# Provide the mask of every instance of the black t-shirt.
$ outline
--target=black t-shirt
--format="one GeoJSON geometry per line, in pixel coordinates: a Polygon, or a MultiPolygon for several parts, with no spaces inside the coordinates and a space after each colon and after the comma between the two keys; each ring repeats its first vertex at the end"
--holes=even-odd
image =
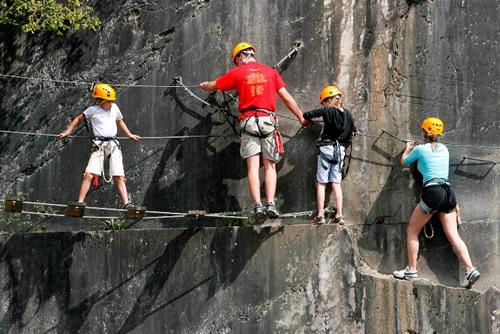
{"type": "Polygon", "coordinates": [[[325,106],[320,108],[310,111],[304,113],[303,116],[306,120],[310,120],[314,118],[322,117],[324,124],[323,130],[320,136],[320,142],[337,141],[344,146],[350,142],[352,133],[356,132],[356,128],[351,114],[347,109],[341,110],[334,107],[325,106]]]}

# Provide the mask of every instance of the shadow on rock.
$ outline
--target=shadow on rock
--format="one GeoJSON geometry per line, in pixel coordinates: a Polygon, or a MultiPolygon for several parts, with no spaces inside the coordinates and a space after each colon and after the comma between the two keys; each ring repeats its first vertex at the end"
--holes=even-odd
{"type": "Polygon", "coordinates": [[[278,202],[280,211],[284,213],[310,210],[315,208],[316,199],[315,182],[316,177],[317,151],[315,145],[316,139],[319,135],[320,130],[317,126],[310,129],[301,129],[288,140],[284,145],[285,151],[283,158],[277,165],[277,170],[282,172],[285,166],[290,169],[286,174],[279,177],[277,185],[277,194],[280,199],[278,202]],[[307,168],[303,169],[304,164],[307,168]]]}
{"type": "Polygon", "coordinates": [[[274,235],[283,231],[283,227],[276,229],[269,227],[260,228],[217,229],[212,239],[210,247],[211,261],[212,267],[215,268],[215,275],[211,281],[207,299],[212,298],[219,290],[223,290],[230,286],[237,278],[250,260],[263,243],[274,235]]]}
{"type": "Polygon", "coordinates": [[[59,333],[75,333],[81,328],[92,308],[96,299],[95,294],[72,307],[69,298],[71,291],[70,272],[73,260],[72,255],[74,245],[84,241],[85,235],[81,233],[75,235],[60,233],[57,238],[54,234],[43,235],[19,234],[12,235],[3,246],[0,260],[7,267],[8,281],[3,283],[15,292],[11,297],[3,317],[0,321],[0,332],[23,331],[24,327],[29,325],[25,321],[28,313],[33,319],[45,303],[55,303],[63,314],[62,319],[51,329],[59,333]],[[31,249],[43,250],[42,254],[33,254],[31,249]],[[30,310],[35,299],[37,304],[35,310],[30,310]],[[31,247],[26,247],[27,243],[31,247]]]}
{"type": "MultiPolygon", "coordinates": [[[[183,211],[191,209],[207,209],[212,212],[223,211],[239,211],[240,207],[236,197],[231,195],[228,185],[224,183],[224,179],[242,179],[246,176],[245,163],[239,156],[239,143],[233,142],[220,151],[212,145],[213,138],[189,138],[191,139],[170,140],[164,149],[144,198],[144,203],[148,208],[155,210],[178,210],[183,211]]],[[[176,135],[200,134],[211,134],[214,127],[213,114],[202,115],[187,107],[177,96],[175,90],[169,90],[167,94],[172,96],[178,106],[183,111],[200,122],[191,129],[185,128],[177,132],[176,135]]]]}
{"type": "Polygon", "coordinates": [[[201,228],[187,229],[170,241],[162,254],[157,260],[152,273],[148,276],[141,292],[137,298],[133,307],[122,327],[117,333],[127,333],[143,323],[146,318],[152,313],[154,305],[160,295],[162,290],[170,276],[177,262],[180,258],[183,250],[192,236],[199,232],[201,228]]]}

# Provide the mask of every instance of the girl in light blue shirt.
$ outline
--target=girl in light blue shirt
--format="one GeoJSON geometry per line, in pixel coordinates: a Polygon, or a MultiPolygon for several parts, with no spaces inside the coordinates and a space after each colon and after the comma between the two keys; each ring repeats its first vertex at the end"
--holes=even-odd
{"type": "Polygon", "coordinates": [[[437,142],[444,132],[444,124],[439,118],[429,117],[421,125],[426,143],[422,145],[415,146],[408,141],[401,159],[401,166],[408,166],[415,162],[419,171],[423,176],[424,187],[420,202],[415,208],[411,216],[407,231],[408,266],[402,270],[393,272],[394,277],[401,279],[412,279],[418,277],[416,266],[419,247],[419,241],[418,237],[425,225],[431,218],[433,214],[437,214],[442,224],[444,232],[457,255],[464,265],[466,270],[465,277],[465,284],[468,289],[479,279],[480,275],[479,271],[473,267],[467,247],[458,233],[457,227],[456,198],[448,182],[449,154],[447,147],[437,142]]]}

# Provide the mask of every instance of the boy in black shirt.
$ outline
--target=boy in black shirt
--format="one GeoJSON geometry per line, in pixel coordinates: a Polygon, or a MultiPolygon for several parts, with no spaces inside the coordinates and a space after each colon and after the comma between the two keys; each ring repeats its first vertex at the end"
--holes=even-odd
{"type": "Polygon", "coordinates": [[[317,209],[318,213],[311,223],[316,224],[322,224],[326,222],[324,215],[324,209],[326,186],[328,183],[332,183],[332,188],[335,196],[336,212],[333,222],[343,224],[343,213],[342,209],[343,199],[341,185],[343,164],[346,146],[350,143],[351,137],[356,131],[356,128],[351,113],[343,107],[342,98],[342,93],[338,87],[334,86],[327,86],[322,91],[320,95],[320,103],[324,106],[311,111],[305,112],[303,116],[307,120],[322,117],[324,124],[317,146],[318,151],[316,183],[317,209]]]}

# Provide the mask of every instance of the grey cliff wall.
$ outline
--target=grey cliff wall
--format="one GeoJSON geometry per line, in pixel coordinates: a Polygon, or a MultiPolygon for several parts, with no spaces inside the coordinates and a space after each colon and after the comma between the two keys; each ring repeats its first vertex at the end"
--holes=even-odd
{"type": "Polygon", "coordinates": [[[293,333],[487,333],[498,330],[498,289],[491,288],[484,292],[452,288],[426,281],[402,282],[374,272],[357,255],[352,247],[354,241],[348,229],[339,229],[334,226],[289,226],[285,227],[150,230],[143,231],[18,234],[3,240],[0,270],[2,277],[0,330],[5,333],[293,333]],[[25,245],[29,244],[38,251],[36,256],[25,245]]]}

